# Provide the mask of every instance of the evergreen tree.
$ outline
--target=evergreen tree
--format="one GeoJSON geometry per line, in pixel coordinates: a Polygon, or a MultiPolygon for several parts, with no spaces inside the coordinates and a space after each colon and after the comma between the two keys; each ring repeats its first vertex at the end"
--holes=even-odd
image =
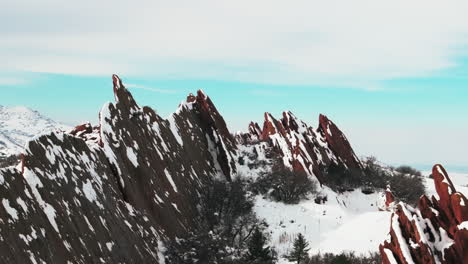
{"type": "Polygon", "coordinates": [[[352,263],[350,259],[345,255],[347,254],[342,253],[341,254],[333,258],[332,262],[330,263],[333,264],[350,264],[352,263]]]}
{"type": "Polygon", "coordinates": [[[248,243],[248,252],[246,255],[246,259],[248,263],[263,264],[268,264],[273,263],[274,258],[273,253],[270,247],[266,246],[266,239],[262,232],[257,228],[256,228],[253,233],[248,243]]]}
{"type": "Polygon", "coordinates": [[[291,261],[297,261],[297,264],[300,264],[305,263],[308,258],[308,254],[309,248],[308,249],[309,244],[301,233],[300,232],[294,242],[293,249],[293,250],[289,256],[287,256],[288,260],[291,261]]]}

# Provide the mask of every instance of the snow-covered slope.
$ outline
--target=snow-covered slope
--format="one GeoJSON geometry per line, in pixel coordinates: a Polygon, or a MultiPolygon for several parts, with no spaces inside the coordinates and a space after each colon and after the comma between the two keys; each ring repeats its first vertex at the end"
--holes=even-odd
{"type": "MultiPolygon", "coordinates": [[[[286,205],[282,203],[271,201],[258,196],[255,203],[255,210],[258,216],[266,221],[268,225],[268,230],[271,236],[270,245],[275,248],[280,256],[288,253],[292,249],[294,238],[298,233],[302,233],[309,242],[311,254],[324,253],[337,253],[353,251],[358,254],[365,254],[378,252],[379,244],[387,238],[390,228],[391,212],[378,210],[377,204],[381,201],[381,193],[363,194],[359,189],[352,192],[346,192],[342,194],[337,194],[326,187],[320,190],[322,196],[326,194],[328,201],[323,204],[316,204],[312,199],[301,202],[295,205],[286,205]]],[[[468,194],[468,174],[451,173],[455,187],[460,193],[468,194]]],[[[437,195],[432,178],[428,178],[429,172],[422,172],[426,177],[425,185],[428,196],[437,195]]],[[[282,257],[279,263],[291,263],[282,257]]]]}
{"type": "Polygon", "coordinates": [[[58,129],[61,130],[69,130],[68,126],[59,123],[42,115],[38,112],[23,106],[10,107],[0,106],[0,156],[15,154],[21,151],[26,142],[35,136],[50,132],[58,129]]]}

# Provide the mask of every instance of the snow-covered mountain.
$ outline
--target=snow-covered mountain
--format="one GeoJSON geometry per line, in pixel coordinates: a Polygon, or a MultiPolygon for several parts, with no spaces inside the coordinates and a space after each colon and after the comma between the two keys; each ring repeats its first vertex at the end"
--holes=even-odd
{"type": "Polygon", "coordinates": [[[44,134],[56,130],[67,130],[71,127],[59,123],[40,114],[39,112],[23,106],[8,107],[0,105],[0,156],[15,154],[22,150],[26,142],[36,136],[44,134]]]}

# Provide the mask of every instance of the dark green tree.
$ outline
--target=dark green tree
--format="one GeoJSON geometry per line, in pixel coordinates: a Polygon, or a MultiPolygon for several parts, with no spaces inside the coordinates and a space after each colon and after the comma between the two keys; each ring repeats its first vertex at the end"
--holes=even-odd
{"type": "Polygon", "coordinates": [[[248,263],[263,264],[267,264],[274,263],[274,255],[270,247],[266,246],[266,238],[259,228],[256,228],[253,233],[248,243],[248,251],[246,255],[246,260],[248,263]]]}
{"type": "Polygon", "coordinates": [[[293,251],[287,257],[289,261],[294,261],[298,264],[306,263],[308,259],[308,255],[309,247],[308,249],[309,244],[301,233],[299,233],[294,242],[293,249],[293,251]]]}
{"type": "Polygon", "coordinates": [[[335,256],[331,262],[331,264],[352,264],[351,260],[350,259],[346,254],[342,253],[339,255],[335,256]]]}

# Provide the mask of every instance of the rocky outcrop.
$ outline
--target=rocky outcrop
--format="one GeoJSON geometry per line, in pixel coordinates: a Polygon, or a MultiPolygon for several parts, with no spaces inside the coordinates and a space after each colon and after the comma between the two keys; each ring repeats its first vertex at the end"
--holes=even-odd
{"type": "Polygon", "coordinates": [[[271,114],[265,112],[265,119],[262,131],[257,124],[252,122],[249,126],[248,133],[237,135],[238,140],[244,144],[253,143],[257,141],[266,141],[273,148],[282,161],[285,166],[298,171],[305,171],[309,176],[314,176],[322,183],[324,180],[323,170],[329,167],[331,163],[350,169],[362,170],[362,166],[360,162],[343,133],[339,130],[335,124],[322,115],[320,115],[319,121],[319,128],[315,130],[302,121],[296,118],[290,111],[284,112],[280,120],[275,119],[271,114]]]}
{"type": "Polygon", "coordinates": [[[205,170],[208,173],[213,173],[220,178],[230,179],[236,172],[236,154],[237,148],[235,139],[229,131],[223,118],[219,113],[211,100],[203,91],[199,90],[196,96],[192,94],[188,96],[186,101],[181,102],[178,109],[169,119],[170,125],[174,134],[183,148],[185,153],[187,153],[192,161],[197,164],[202,164],[208,162],[208,166],[203,166],[197,169],[205,170]]]}
{"type": "Polygon", "coordinates": [[[177,112],[168,120],[161,118],[150,107],[140,107],[118,77],[112,75],[115,103],[104,104],[99,115],[99,125],[94,127],[89,124],[79,125],[69,133],[52,133],[41,136],[29,142],[23,156],[22,163],[17,166],[0,170],[0,261],[4,263],[99,263],[163,263],[162,255],[164,242],[187,234],[196,223],[198,197],[204,186],[217,177],[230,178],[236,171],[235,163],[236,145],[223,120],[208,96],[201,92],[182,103],[177,112]]]}
{"type": "Polygon", "coordinates": [[[380,199],[377,204],[380,211],[392,211],[395,209],[396,201],[392,191],[388,185],[384,192],[381,193],[380,199]]]}
{"type": "Polygon", "coordinates": [[[338,160],[339,160],[348,168],[353,168],[358,169],[362,167],[361,163],[355,154],[349,142],[342,131],[330,120],[326,116],[321,114],[319,117],[319,131],[325,139],[329,147],[333,152],[338,160]]]}
{"type": "Polygon", "coordinates": [[[418,204],[417,209],[403,203],[398,204],[391,220],[390,238],[380,246],[380,250],[384,264],[403,263],[401,264],[414,263],[434,264],[437,263],[468,263],[468,201],[462,193],[456,191],[445,169],[440,165],[434,165],[433,172],[434,182],[438,196],[430,199],[426,196],[422,196],[418,204]]]}

